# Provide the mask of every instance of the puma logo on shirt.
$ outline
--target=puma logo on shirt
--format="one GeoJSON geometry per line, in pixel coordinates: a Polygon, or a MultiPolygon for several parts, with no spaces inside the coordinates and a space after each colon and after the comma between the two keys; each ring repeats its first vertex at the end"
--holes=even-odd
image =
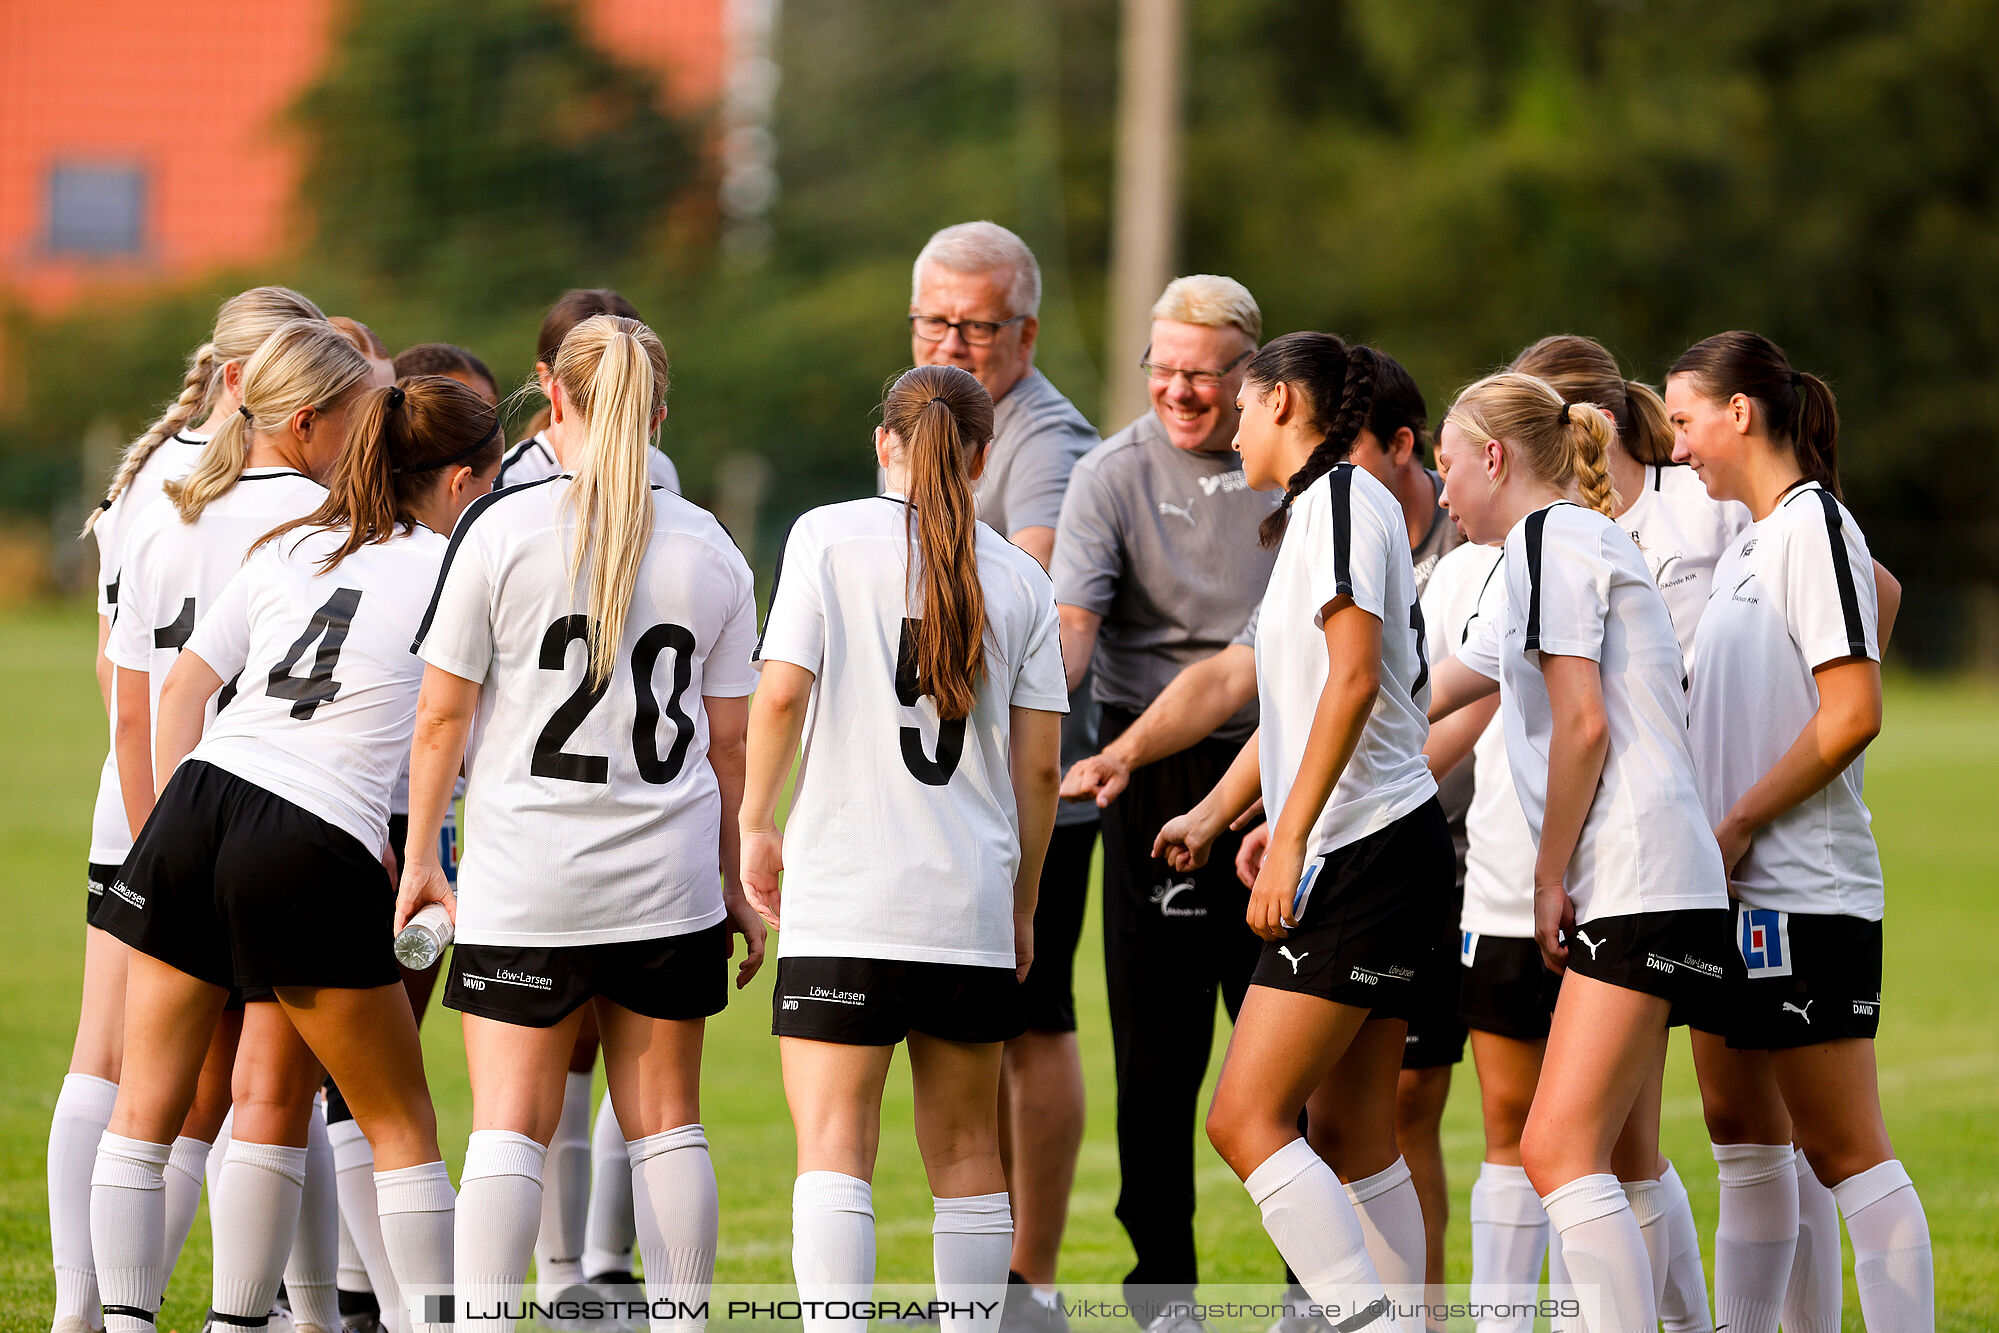
{"type": "Polygon", "coordinates": [[[1592,961],[1596,958],[1602,942],[1591,940],[1586,934],[1578,929],[1576,937],[1579,941],[1590,948],[1592,961]]]}
{"type": "Polygon", "coordinates": [[[1166,501],[1157,501],[1157,509],[1160,514],[1173,514],[1183,518],[1192,526],[1196,526],[1192,511],[1195,498],[1190,496],[1185,506],[1176,505],[1166,501]]]}
{"type": "Polygon", "coordinates": [[[1802,1007],[1785,1001],[1781,1007],[1783,1011],[1795,1013],[1809,1025],[1810,1021],[1808,1011],[1813,1001],[1806,1001],[1802,1007]]]}
{"type": "Polygon", "coordinates": [[[1294,976],[1298,974],[1298,968],[1303,959],[1309,956],[1309,951],[1294,955],[1287,946],[1280,946],[1278,951],[1290,964],[1294,976]]]}

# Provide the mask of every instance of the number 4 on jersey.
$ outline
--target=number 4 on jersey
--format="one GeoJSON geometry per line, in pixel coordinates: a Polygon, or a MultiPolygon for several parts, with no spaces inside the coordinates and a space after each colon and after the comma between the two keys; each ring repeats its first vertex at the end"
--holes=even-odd
{"type": "Polygon", "coordinates": [[[314,613],[305,630],[269,674],[267,690],[269,697],[292,700],[291,717],[308,721],[320,705],[335,698],[342,686],[332,675],[362,595],[360,589],[340,588],[314,613]],[[318,641],[310,675],[300,678],[290,674],[309,646],[318,641]]]}

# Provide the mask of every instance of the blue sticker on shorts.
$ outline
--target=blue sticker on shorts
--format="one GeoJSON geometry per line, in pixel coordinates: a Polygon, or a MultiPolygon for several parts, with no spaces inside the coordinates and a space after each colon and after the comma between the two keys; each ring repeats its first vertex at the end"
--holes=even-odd
{"type": "Polygon", "coordinates": [[[1738,944],[1749,978],[1754,979],[1792,975],[1792,963],[1788,938],[1788,913],[1772,909],[1762,909],[1743,906],[1738,910],[1738,944]]]}

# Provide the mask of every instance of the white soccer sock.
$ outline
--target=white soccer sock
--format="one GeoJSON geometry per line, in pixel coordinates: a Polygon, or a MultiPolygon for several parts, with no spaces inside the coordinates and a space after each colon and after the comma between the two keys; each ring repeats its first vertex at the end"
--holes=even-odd
{"type": "MultiPolygon", "coordinates": [[[[1405,1159],[1399,1156],[1391,1166],[1376,1174],[1345,1185],[1347,1195],[1356,1210],[1368,1253],[1385,1288],[1423,1288],[1425,1278],[1426,1244],[1421,1202],[1405,1159]]],[[[1392,1293],[1395,1300],[1420,1301],[1422,1293],[1405,1291],[1392,1293]]],[[[1396,1319],[1397,1324],[1408,1329],[1411,1321],[1396,1319]]],[[[1422,1333],[1420,1319],[1411,1333],[1422,1333]]]]}
{"type": "Polygon", "coordinates": [[[1840,1333],[1842,1322],[1844,1257],[1841,1247],[1839,1213],[1832,1192],[1820,1182],[1800,1149],[1795,1154],[1799,1203],[1799,1224],[1797,1246],[1783,1303],[1780,1325],[1787,1333],[1840,1333]]]}
{"type": "Polygon", "coordinates": [[[1593,1293],[1598,1317],[1584,1319],[1592,1333],[1656,1333],[1657,1314],[1645,1244],[1621,1185],[1612,1173],[1585,1175],[1563,1185],[1541,1198],[1552,1227],[1561,1239],[1564,1263],[1587,1308],[1593,1293]]]}
{"type": "MultiPolygon", "coordinates": [[[[1662,1291],[1659,1308],[1664,1333],[1711,1333],[1713,1326],[1701,1252],[1688,1194],[1670,1159],[1658,1182],[1663,1213],[1665,1272],[1663,1281],[1655,1280],[1655,1288],[1662,1291]]],[[[1648,1257],[1652,1244],[1648,1235],[1648,1257]]]]}
{"type": "Polygon", "coordinates": [[[1663,1304],[1666,1282],[1669,1237],[1667,1232],[1665,1202],[1660,1184],[1657,1180],[1620,1181],[1620,1184],[1645,1246],[1651,1276],[1655,1309],[1663,1304]]]}
{"type": "Polygon", "coordinates": [[[541,1218],[534,1250],[537,1283],[545,1299],[554,1297],[562,1288],[582,1282],[585,1276],[581,1260],[591,1184],[591,1074],[587,1071],[567,1073],[561,1115],[548,1147],[543,1169],[541,1218]]]}
{"type": "Polygon", "coordinates": [[[92,1176],[90,1234],[107,1333],[151,1333],[166,1281],[161,1262],[164,1226],[164,1175],[172,1145],[128,1139],[105,1130],[100,1135],[92,1176]]]}
{"type": "MultiPolygon", "coordinates": [[[[1560,1289],[1567,1289],[1574,1295],[1574,1286],[1563,1257],[1561,1238],[1550,1226],[1548,1234],[1547,1257],[1547,1287],[1550,1294],[1560,1289]]],[[[1588,1333],[1579,1317],[1566,1317],[1558,1314],[1550,1318],[1550,1333],[1588,1333]]]]}
{"type": "Polygon", "coordinates": [[[173,1143],[165,1179],[165,1210],[162,1272],[170,1277],[176,1266],[199,1208],[210,1145],[197,1139],[181,1135],[173,1143]]]}
{"type": "Polygon", "coordinates": [[[1712,1144],[1719,1175],[1719,1216],[1715,1244],[1715,1323],[1727,1326],[1731,1333],[1775,1333],[1798,1235],[1798,1199],[1793,1150],[1789,1145],[1712,1144]]]}
{"type": "Polygon", "coordinates": [[[253,1143],[234,1138],[220,1172],[220,1185],[210,1212],[214,1241],[211,1307],[217,1313],[262,1321],[271,1310],[297,1228],[308,1153],[307,1148],[253,1143]]]}
{"type": "Polygon", "coordinates": [[[609,1273],[629,1273],[632,1269],[632,1250],[636,1240],[634,1192],[628,1148],[608,1094],[602,1099],[594,1124],[591,1155],[592,1179],[585,1227],[582,1268],[586,1279],[609,1273]]]}
{"type": "Polygon", "coordinates": [[[1261,1212],[1265,1229],[1301,1285],[1316,1302],[1356,1310],[1384,1298],[1381,1281],[1369,1256],[1362,1227],[1342,1183],[1304,1138],[1294,1139],[1259,1164],[1242,1183],[1261,1212]]]}
{"type": "Polygon", "coordinates": [[[510,1131],[474,1130],[470,1136],[462,1170],[454,1245],[459,1324],[502,1333],[512,1329],[515,1321],[497,1313],[498,1305],[519,1303],[541,1215],[543,1147],[528,1136],[510,1131]]]}
{"type": "MultiPolygon", "coordinates": [[[[442,1311],[442,1299],[453,1283],[455,1197],[445,1165],[439,1161],[374,1173],[374,1185],[381,1230],[397,1290],[398,1317],[417,1333],[452,1333],[452,1320],[442,1311]]],[[[378,1284],[378,1296],[385,1290],[378,1284]]]]}
{"type": "MultiPolygon", "coordinates": [[[[695,1122],[629,1142],[629,1158],[648,1301],[668,1300],[690,1307],[705,1302],[711,1289],[719,1229],[718,1190],[703,1126],[695,1122]]],[[[700,1328],[706,1321],[668,1320],[668,1326],[700,1328]]]]}
{"type": "Polygon", "coordinates": [[[211,1232],[211,1252],[212,1248],[217,1204],[220,1192],[221,1174],[233,1136],[233,1104],[222,1121],[205,1163],[205,1184],[209,1203],[208,1208],[211,1232]]]}
{"type": "MultiPolygon", "coordinates": [[[[1469,1209],[1472,1253],[1471,1300],[1475,1305],[1532,1305],[1528,1290],[1537,1285],[1548,1244],[1547,1216],[1523,1168],[1484,1161],[1472,1186],[1469,1209]]],[[[1533,1314],[1512,1318],[1482,1317],[1476,1323],[1477,1333],[1531,1333],[1533,1314]]]]}
{"type": "Polygon", "coordinates": [[[1931,1333],[1934,1325],[1933,1256],[1925,1212],[1904,1166],[1892,1158],[1840,1182],[1831,1188],[1854,1248],[1856,1284],[1864,1321],[1869,1333],[1931,1333]]]}
{"type": "Polygon", "coordinates": [[[345,1120],[327,1126],[336,1172],[336,1188],[344,1240],[354,1248],[354,1260],[362,1270],[358,1279],[349,1276],[347,1254],[342,1254],[340,1286],[348,1290],[372,1290],[381,1309],[381,1321],[393,1333],[407,1333],[408,1317],[386,1249],[376,1195],[373,1150],[355,1121],[345,1120]]]}
{"type": "Polygon", "coordinates": [[[933,1196],[933,1265],[938,1300],[956,1309],[947,1309],[940,1317],[942,1333],[988,1333],[997,1327],[1006,1296],[1014,1229],[1008,1193],[1003,1192],[947,1198],[933,1196]]]}
{"type": "MultiPolygon", "coordinates": [[[[867,1300],[872,1297],[876,1260],[872,1187],[868,1181],[836,1172],[813,1171],[800,1174],[794,1182],[792,1259],[800,1300],[809,1301],[867,1300]]],[[[866,1318],[835,1319],[807,1314],[804,1320],[805,1333],[866,1333],[866,1318]]]]}
{"type": "Polygon", "coordinates": [[[340,1333],[342,1322],[338,1308],[337,1277],[339,1254],[339,1224],[337,1172],[323,1106],[315,1104],[308,1124],[306,1170],[297,1226],[283,1280],[297,1327],[315,1326],[329,1333],[340,1333]]]}
{"type": "Polygon", "coordinates": [[[89,1075],[71,1073],[64,1076],[51,1120],[47,1152],[47,1185],[52,1259],[56,1285],[55,1319],[81,1318],[96,1326],[102,1319],[91,1241],[92,1181],[100,1143],[116,1102],[117,1084],[89,1075]]]}

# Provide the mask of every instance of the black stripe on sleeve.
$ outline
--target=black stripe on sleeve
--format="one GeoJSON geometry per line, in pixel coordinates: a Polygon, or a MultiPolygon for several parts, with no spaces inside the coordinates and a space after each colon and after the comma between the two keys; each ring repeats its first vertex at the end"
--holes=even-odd
{"type": "Polygon", "coordinates": [[[432,624],[450,569],[462,542],[474,521],[490,509],[504,496],[510,497],[558,479],[550,476],[539,481],[480,496],[469,504],[454,526],[432,595],[411,646],[411,653],[418,654],[432,624]]]}
{"type": "Polygon", "coordinates": [[[763,662],[763,647],[771,613],[775,606],[785,561],[791,538],[799,520],[795,518],[788,527],[780,547],[779,558],[774,571],[769,604],[765,611],[764,620],[752,653],[752,663],[763,662]]]}
{"type": "Polygon", "coordinates": [[[1525,521],[1524,539],[1530,588],[1530,594],[1525,629],[1524,650],[1539,651],[1541,588],[1541,563],[1544,527],[1553,505],[1530,514],[1525,521]]]}
{"type": "Polygon", "coordinates": [[[1334,528],[1334,569],[1337,595],[1353,596],[1351,573],[1351,484],[1353,464],[1341,463],[1328,472],[1328,489],[1334,528]]]}
{"type": "Polygon", "coordinates": [[[1865,629],[1861,618],[1852,566],[1844,543],[1842,519],[1839,504],[1832,494],[1822,488],[1814,490],[1822,506],[1849,650],[1856,657],[1868,657],[1865,629]]]}
{"type": "Polygon", "coordinates": [[[506,478],[508,471],[520,462],[522,458],[537,442],[537,437],[531,436],[515,446],[504,458],[501,467],[495,477],[494,490],[498,491],[509,487],[506,478]]]}

